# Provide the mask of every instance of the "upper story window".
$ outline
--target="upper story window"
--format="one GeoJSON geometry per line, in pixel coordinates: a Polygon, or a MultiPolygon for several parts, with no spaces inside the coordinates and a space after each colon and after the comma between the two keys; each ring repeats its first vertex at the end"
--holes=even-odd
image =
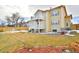
{"type": "Polygon", "coordinates": [[[52,16],[58,16],[59,15],[59,11],[52,11],[52,16]]]}
{"type": "Polygon", "coordinates": [[[59,24],[59,20],[55,20],[57,19],[53,20],[52,21],[52,25],[58,25],[59,24]]]}

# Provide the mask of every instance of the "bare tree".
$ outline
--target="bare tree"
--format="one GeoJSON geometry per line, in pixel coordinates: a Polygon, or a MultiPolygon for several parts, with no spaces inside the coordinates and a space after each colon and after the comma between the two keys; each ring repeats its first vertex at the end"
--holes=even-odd
{"type": "Polygon", "coordinates": [[[7,23],[8,21],[8,25],[12,25],[16,27],[19,25],[20,26],[22,26],[24,22],[24,18],[22,18],[18,12],[17,13],[13,13],[11,17],[7,16],[6,17],[7,23]],[[20,23],[18,22],[20,19],[20,23]]]}
{"type": "Polygon", "coordinates": [[[22,19],[21,17],[20,26],[23,26],[25,22],[23,17],[22,19]]]}
{"type": "Polygon", "coordinates": [[[6,17],[6,18],[8,25],[11,25],[12,22],[11,17],[7,16],[6,17]]]}
{"type": "Polygon", "coordinates": [[[18,24],[18,21],[20,17],[20,14],[19,13],[15,13],[13,14],[12,15],[12,20],[14,24],[15,22],[15,28],[18,24]]]}

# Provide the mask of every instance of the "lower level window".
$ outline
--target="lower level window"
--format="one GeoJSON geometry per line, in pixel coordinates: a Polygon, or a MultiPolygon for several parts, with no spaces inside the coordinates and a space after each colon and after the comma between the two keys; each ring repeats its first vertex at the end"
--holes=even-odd
{"type": "Polygon", "coordinates": [[[56,28],[55,30],[54,28],[53,32],[57,32],[56,28]]]}

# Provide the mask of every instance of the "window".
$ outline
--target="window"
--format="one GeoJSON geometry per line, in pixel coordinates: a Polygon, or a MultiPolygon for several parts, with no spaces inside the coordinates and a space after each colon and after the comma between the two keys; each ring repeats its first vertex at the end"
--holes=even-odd
{"type": "Polygon", "coordinates": [[[59,15],[59,11],[53,11],[52,14],[52,16],[58,16],[59,15]]]}
{"type": "Polygon", "coordinates": [[[39,26],[39,23],[38,18],[36,21],[39,26]]]}
{"type": "Polygon", "coordinates": [[[57,32],[57,29],[53,29],[53,32],[57,32]]]}
{"type": "Polygon", "coordinates": [[[52,20],[52,25],[58,25],[59,24],[59,20],[52,20]]]}
{"type": "Polygon", "coordinates": [[[36,23],[39,25],[39,22],[36,23]]]}
{"type": "Polygon", "coordinates": [[[68,23],[66,23],[66,26],[68,26],[68,23]]]}
{"type": "Polygon", "coordinates": [[[38,33],[38,29],[36,29],[36,33],[38,33]]]}
{"type": "Polygon", "coordinates": [[[40,29],[40,32],[44,32],[44,29],[40,29]]]}

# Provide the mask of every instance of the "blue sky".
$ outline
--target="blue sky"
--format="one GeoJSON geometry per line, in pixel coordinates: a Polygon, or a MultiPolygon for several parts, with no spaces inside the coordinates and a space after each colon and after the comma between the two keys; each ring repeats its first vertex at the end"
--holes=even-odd
{"type": "Polygon", "coordinates": [[[79,16],[77,17],[72,17],[74,18],[70,21],[74,24],[79,24],[79,16]]]}

